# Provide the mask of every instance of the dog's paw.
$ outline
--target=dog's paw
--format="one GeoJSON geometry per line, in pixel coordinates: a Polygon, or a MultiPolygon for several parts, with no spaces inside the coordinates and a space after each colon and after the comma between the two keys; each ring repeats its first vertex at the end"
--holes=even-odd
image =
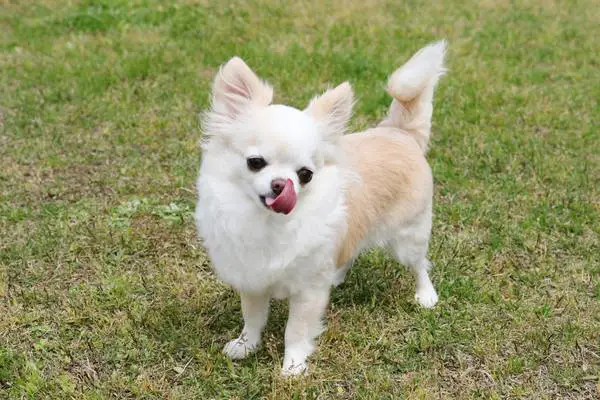
{"type": "Polygon", "coordinates": [[[223,353],[232,359],[236,360],[244,358],[253,352],[257,349],[258,345],[257,343],[249,343],[245,338],[242,337],[232,340],[225,345],[223,349],[223,353]]]}
{"type": "Polygon", "coordinates": [[[427,287],[425,288],[418,289],[415,295],[416,300],[422,307],[427,308],[431,308],[437,303],[438,299],[438,295],[433,287],[427,287]]]}
{"type": "Polygon", "coordinates": [[[305,361],[303,362],[296,362],[293,360],[285,361],[281,371],[281,377],[296,377],[306,375],[308,372],[308,365],[305,361]]]}

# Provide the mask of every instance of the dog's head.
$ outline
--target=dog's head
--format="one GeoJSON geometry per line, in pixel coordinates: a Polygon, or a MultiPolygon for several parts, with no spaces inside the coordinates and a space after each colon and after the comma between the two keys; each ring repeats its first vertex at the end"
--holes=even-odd
{"type": "Polygon", "coordinates": [[[335,163],[339,138],[344,132],[352,111],[353,95],[351,86],[346,82],[313,99],[304,111],[288,106],[271,104],[274,90],[268,84],[260,79],[241,59],[236,57],[227,62],[219,71],[214,81],[211,107],[204,117],[205,152],[210,152],[213,159],[219,158],[218,166],[212,166],[213,171],[224,179],[238,184],[259,208],[288,215],[314,184],[328,184],[319,180],[319,173],[327,163],[335,163]]]}

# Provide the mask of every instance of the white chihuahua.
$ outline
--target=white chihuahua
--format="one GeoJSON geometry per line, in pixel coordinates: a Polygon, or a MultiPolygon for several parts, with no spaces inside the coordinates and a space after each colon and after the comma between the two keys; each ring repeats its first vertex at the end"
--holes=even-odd
{"type": "Polygon", "coordinates": [[[218,276],[240,293],[244,324],[241,335],[224,346],[225,355],[238,360],[257,349],[266,322],[271,298],[289,298],[289,318],[285,332],[285,350],[282,375],[295,375],[306,371],[308,358],[315,349],[314,340],[322,330],[322,319],[327,307],[331,287],[342,282],[348,269],[361,250],[377,246],[388,248],[399,262],[409,267],[416,277],[416,301],[426,308],[434,306],[438,298],[428,274],[430,263],[426,257],[432,222],[432,175],[425,157],[431,126],[433,93],[438,80],[444,73],[445,41],[440,41],[421,50],[390,77],[387,90],[393,98],[388,117],[374,128],[361,133],[344,135],[352,112],[353,91],[347,82],[313,99],[305,110],[271,104],[274,91],[239,58],[233,58],[221,68],[214,81],[211,108],[204,115],[203,157],[198,182],[197,227],[218,276]]]}

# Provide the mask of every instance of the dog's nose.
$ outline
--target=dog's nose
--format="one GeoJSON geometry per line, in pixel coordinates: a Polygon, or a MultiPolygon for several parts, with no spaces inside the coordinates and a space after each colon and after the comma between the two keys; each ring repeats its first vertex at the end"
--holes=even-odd
{"type": "Polygon", "coordinates": [[[277,196],[282,192],[286,184],[286,180],[279,178],[272,180],[271,184],[271,188],[274,194],[277,196]]]}

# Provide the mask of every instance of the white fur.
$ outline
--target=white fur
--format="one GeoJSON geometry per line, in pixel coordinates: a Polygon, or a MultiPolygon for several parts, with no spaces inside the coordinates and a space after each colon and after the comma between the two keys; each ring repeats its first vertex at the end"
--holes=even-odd
{"type": "MultiPolygon", "coordinates": [[[[308,357],[314,350],[314,340],[322,330],[321,321],[326,309],[331,286],[342,282],[346,269],[336,267],[336,257],[341,238],[352,215],[347,215],[346,190],[356,179],[356,171],[344,162],[345,155],[338,143],[350,117],[353,100],[350,85],[343,84],[314,99],[305,111],[279,105],[271,105],[272,89],[252,72],[240,58],[234,58],[222,68],[214,82],[212,107],[204,117],[205,140],[200,174],[197,182],[198,202],[196,213],[197,228],[218,277],[240,292],[245,325],[240,336],[227,344],[223,350],[231,359],[243,358],[258,347],[262,330],[266,322],[270,298],[289,298],[290,313],[285,335],[285,350],[282,375],[296,375],[306,371],[308,357]],[[292,179],[298,197],[297,205],[289,215],[276,214],[264,206],[258,197],[270,191],[270,181],[275,178],[292,179]],[[248,171],[245,160],[251,156],[263,156],[270,165],[258,172],[248,171]],[[312,181],[301,188],[296,171],[302,167],[308,167],[315,172],[312,181]]],[[[428,262],[425,258],[431,225],[431,194],[418,218],[402,227],[382,225],[370,233],[357,250],[375,245],[385,245],[391,248],[398,260],[412,267],[417,278],[417,300],[425,307],[432,307],[438,299],[427,273],[428,262]]],[[[392,91],[396,98],[408,92],[414,98],[429,90],[442,68],[443,51],[439,45],[412,58],[406,67],[390,79],[392,91]]],[[[423,95],[424,108],[431,107],[431,96],[423,95]]],[[[391,113],[390,119],[401,117],[391,113]]]]}
{"type": "Polygon", "coordinates": [[[447,44],[443,40],[425,47],[418,52],[400,68],[393,73],[388,82],[388,93],[394,98],[387,119],[382,122],[381,126],[402,126],[403,130],[413,134],[415,139],[425,151],[429,140],[433,107],[433,96],[435,87],[440,77],[445,74],[444,60],[447,44]]]}

